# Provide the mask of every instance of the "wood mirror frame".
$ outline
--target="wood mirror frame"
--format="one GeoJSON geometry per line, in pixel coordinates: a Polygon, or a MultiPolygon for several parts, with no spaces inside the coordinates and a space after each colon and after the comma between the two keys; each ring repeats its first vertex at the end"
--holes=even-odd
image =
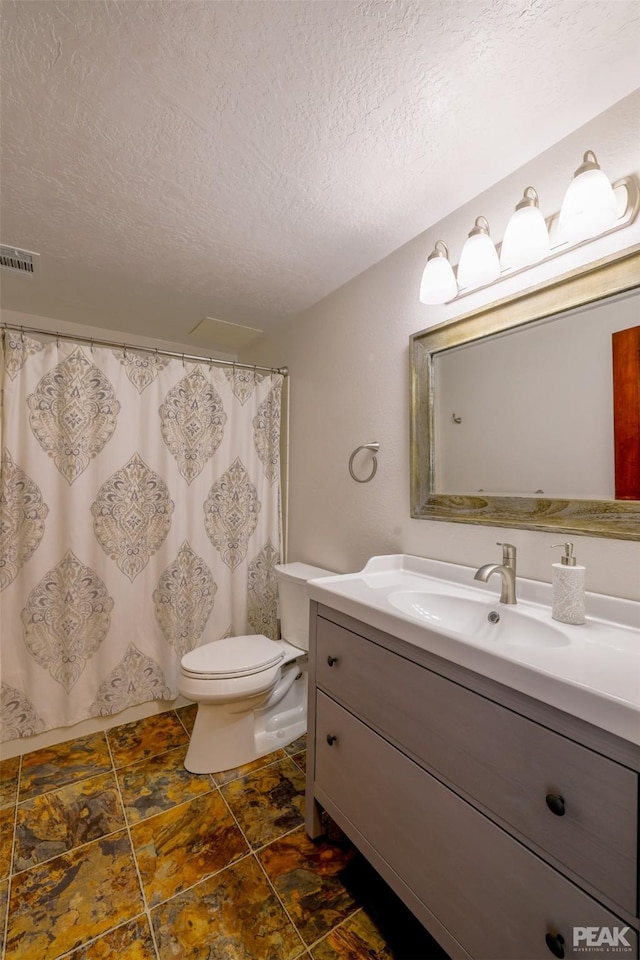
{"type": "Polygon", "coordinates": [[[412,335],[410,339],[410,452],[411,514],[414,518],[530,529],[535,530],[640,541],[640,501],[507,496],[455,495],[434,492],[435,456],[433,441],[435,420],[434,401],[434,358],[439,352],[576,308],[622,292],[640,288],[640,244],[585,267],[579,268],[549,282],[483,307],[448,323],[412,335]]]}

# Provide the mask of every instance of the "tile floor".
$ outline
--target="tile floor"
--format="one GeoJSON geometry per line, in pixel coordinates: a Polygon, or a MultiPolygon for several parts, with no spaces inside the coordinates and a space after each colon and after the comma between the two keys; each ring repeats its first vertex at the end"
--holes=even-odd
{"type": "Polygon", "coordinates": [[[305,745],[303,740],[244,767],[213,776],[189,774],[182,766],[196,707],[190,706],[0,762],[0,927],[2,960],[271,960],[429,960],[446,956],[333,824],[328,831],[332,839],[310,842],[303,828],[305,745]]]}

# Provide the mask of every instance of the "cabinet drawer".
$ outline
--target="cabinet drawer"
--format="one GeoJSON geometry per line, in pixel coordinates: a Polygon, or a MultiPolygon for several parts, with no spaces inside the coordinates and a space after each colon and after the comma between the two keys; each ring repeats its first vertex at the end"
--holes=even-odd
{"type": "MultiPolygon", "coordinates": [[[[316,757],[315,785],[328,796],[384,859],[475,960],[542,960],[553,955],[545,943],[546,934],[563,936],[565,957],[580,957],[585,952],[573,948],[573,927],[625,927],[624,923],[429,774],[320,691],[317,695],[316,757]],[[327,737],[335,738],[330,746],[327,737]]],[[[631,929],[625,936],[632,948],[626,955],[637,958],[637,935],[631,929]]]]}
{"type": "Polygon", "coordinates": [[[638,776],[632,771],[568,739],[327,620],[317,618],[317,684],[423,764],[474,799],[607,896],[635,915],[637,904],[637,838],[638,776]],[[555,814],[548,806],[546,796],[564,799],[564,815],[555,814]]]}

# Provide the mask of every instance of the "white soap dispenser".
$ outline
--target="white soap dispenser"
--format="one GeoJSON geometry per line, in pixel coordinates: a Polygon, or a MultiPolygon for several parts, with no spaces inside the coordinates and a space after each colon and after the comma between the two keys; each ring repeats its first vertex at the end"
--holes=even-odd
{"type": "Polygon", "coordinates": [[[583,624],[585,620],[585,566],[576,564],[576,559],[573,555],[573,543],[566,542],[562,544],[556,544],[552,547],[564,546],[564,552],[560,562],[552,564],[552,618],[558,621],[571,624],[583,624]]]}

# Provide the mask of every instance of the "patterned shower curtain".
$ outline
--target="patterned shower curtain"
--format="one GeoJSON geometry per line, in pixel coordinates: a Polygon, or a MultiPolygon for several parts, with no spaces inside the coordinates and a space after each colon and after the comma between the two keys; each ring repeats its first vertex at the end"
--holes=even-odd
{"type": "Polygon", "coordinates": [[[144,701],[176,698],[180,657],[203,642],[248,632],[277,636],[275,566],[281,554],[279,448],[282,376],[169,359],[155,354],[42,341],[5,331],[3,357],[2,459],[0,485],[0,646],[2,739],[6,740],[76,723],[89,717],[110,715],[144,701]]]}

